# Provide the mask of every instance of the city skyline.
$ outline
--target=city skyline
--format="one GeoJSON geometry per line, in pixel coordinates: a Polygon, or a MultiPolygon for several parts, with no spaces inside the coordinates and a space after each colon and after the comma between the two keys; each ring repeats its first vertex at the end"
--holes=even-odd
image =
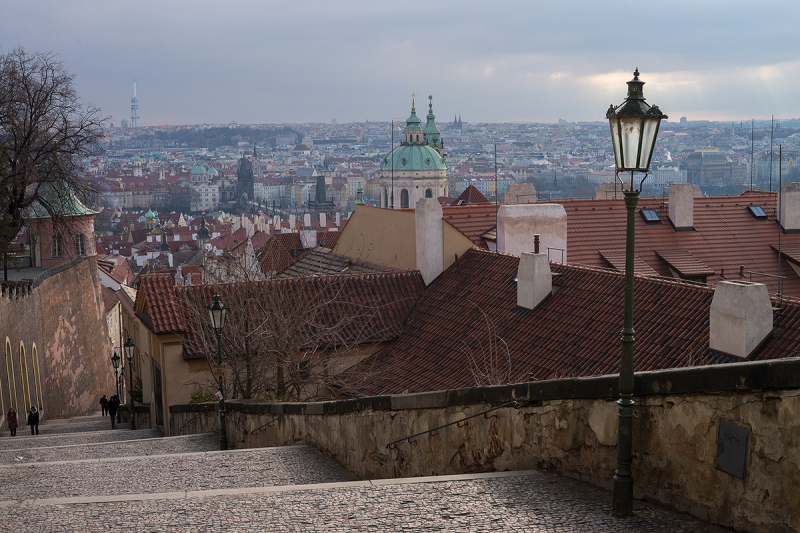
{"type": "Polygon", "coordinates": [[[467,122],[513,122],[602,121],[609,104],[620,104],[634,67],[640,69],[648,101],[661,107],[674,122],[684,115],[690,120],[743,121],[800,117],[800,97],[792,89],[800,84],[800,61],[796,60],[792,21],[800,14],[800,6],[781,2],[779,10],[760,10],[744,2],[671,3],[668,8],[645,2],[632,13],[625,2],[612,2],[601,7],[579,2],[563,2],[557,5],[517,2],[494,4],[443,2],[414,11],[405,5],[350,2],[346,4],[313,2],[301,11],[280,3],[188,3],[120,2],[111,4],[87,1],[65,5],[52,2],[6,5],[0,27],[0,51],[22,46],[29,52],[52,52],[75,77],[75,87],[82,98],[112,117],[116,126],[129,117],[135,69],[142,126],[236,122],[241,124],[376,121],[406,118],[414,91],[420,108],[431,94],[439,122],[460,114],[467,122]]]}

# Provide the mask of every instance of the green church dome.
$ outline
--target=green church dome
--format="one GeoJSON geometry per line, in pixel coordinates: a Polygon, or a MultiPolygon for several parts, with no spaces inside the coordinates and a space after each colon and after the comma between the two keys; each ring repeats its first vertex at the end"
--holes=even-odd
{"type": "Polygon", "coordinates": [[[152,209],[149,209],[145,216],[145,220],[149,221],[151,220],[155,220],[156,216],[152,209]]]}
{"type": "Polygon", "coordinates": [[[382,161],[381,170],[391,171],[393,169],[399,171],[420,171],[443,170],[447,169],[444,158],[434,149],[431,146],[411,144],[398,146],[388,155],[382,161]]]}
{"type": "Polygon", "coordinates": [[[205,167],[201,165],[197,164],[191,169],[190,174],[191,175],[203,175],[207,174],[207,171],[205,167]]]}

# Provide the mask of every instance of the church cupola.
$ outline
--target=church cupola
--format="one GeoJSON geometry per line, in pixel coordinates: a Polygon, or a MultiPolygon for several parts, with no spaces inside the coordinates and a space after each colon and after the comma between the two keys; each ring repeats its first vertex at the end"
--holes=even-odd
{"type": "Polygon", "coordinates": [[[429,112],[427,116],[427,122],[424,131],[424,139],[427,144],[441,152],[441,148],[443,148],[441,133],[435,123],[435,116],[432,110],[432,96],[429,96],[429,112]]]}
{"type": "Polygon", "coordinates": [[[420,119],[416,114],[415,101],[415,96],[412,92],[412,108],[410,117],[407,120],[407,124],[404,130],[404,140],[403,144],[411,145],[416,144],[424,144],[424,134],[420,119]]]}

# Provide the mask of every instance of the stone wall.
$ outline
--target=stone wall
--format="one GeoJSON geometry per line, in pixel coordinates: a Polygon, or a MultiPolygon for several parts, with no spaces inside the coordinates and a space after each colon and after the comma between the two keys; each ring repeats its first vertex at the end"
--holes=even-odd
{"type": "MultiPolygon", "coordinates": [[[[11,357],[0,357],[0,383],[3,413],[13,404],[19,412],[27,410],[29,402],[41,406],[44,418],[61,418],[87,414],[100,410],[99,399],[102,394],[114,394],[113,370],[110,361],[111,350],[105,319],[95,256],[89,257],[47,275],[31,284],[29,290],[6,292],[0,298],[0,335],[5,346],[7,340],[11,350],[11,357]]],[[[3,430],[7,427],[3,416],[3,430]]]]}
{"type": "MultiPolygon", "coordinates": [[[[490,470],[552,469],[610,489],[615,466],[617,376],[603,376],[490,387],[301,404],[266,404],[236,401],[226,402],[229,446],[243,448],[311,443],[343,463],[362,479],[452,474],[490,470]],[[477,414],[481,415],[435,431],[428,430],[477,414]],[[480,413],[512,401],[519,403],[484,414],[480,413]]],[[[635,496],[690,513],[704,519],[744,531],[780,533],[800,530],[800,429],[800,358],[777,361],[710,366],[635,374],[634,459],[635,496]],[[715,468],[720,424],[725,421],[749,430],[744,480],[715,468]]],[[[219,430],[217,404],[171,406],[174,435],[219,430]]]]}

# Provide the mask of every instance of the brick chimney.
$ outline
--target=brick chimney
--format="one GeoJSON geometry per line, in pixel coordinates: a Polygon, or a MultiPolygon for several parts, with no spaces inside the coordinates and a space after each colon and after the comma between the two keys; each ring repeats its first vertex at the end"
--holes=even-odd
{"type": "Polygon", "coordinates": [[[713,351],[723,353],[741,358],[747,358],[773,330],[773,311],[766,284],[735,280],[727,280],[717,283],[710,310],[710,331],[709,348],[713,351]]]}
{"type": "Polygon", "coordinates": [[[504,253],[520,256],[524,252],[534,251],[534,234],[540,234],[542,251],[551,261],[567,263],[567,216],[564,207],[560,204],[549,204],[539,203],[531,204],[501,205],[498,211],[497,242],[497,250],[504,253]]]}
{"type": "Polygon", "coordinates": [[[552,278],[549,261],[546,254],[539,253],[539,235],[534,235],[536,242],[534,252],[523,252],[520,256],[517,277],[517,306],[532,310],[547,296],[552,293],[552,278]]]}
{"type": "Polygon", "coordinates": [[[668,215],[670,220],[676,231],[689,230],[693,229],[693,219],[694,189],[692,185],[687,183],[673,183],[670,188],[669,197],[668,215]]]}
{"type": "Polygon", "coordinates": [[[421,274],[426,285],[430,284],[443,270],[443,253],[444,249],[442,221],[443,211],[437,198],[421,198],[415,208],[416,261],[416,265],[421,274]]]}
{"type": "Polygon", "coordinates": [[[784,231],[789,232],[800,232],[800,183],[783,183],[780,189],[778,209],[778,216],[780,224],[784,231]]]}

